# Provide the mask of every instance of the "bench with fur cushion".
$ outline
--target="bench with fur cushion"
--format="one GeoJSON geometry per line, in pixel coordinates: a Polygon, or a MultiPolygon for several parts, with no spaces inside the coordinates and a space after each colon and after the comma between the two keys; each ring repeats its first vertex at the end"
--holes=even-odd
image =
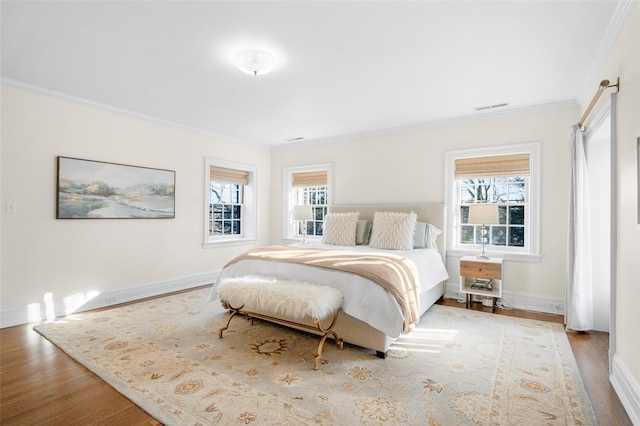
{"type": "Polygon", "coordinates": [[[342,341],[333,330],[337,319],[338,313],[342,306],[343,296],[341,291],[332,287],[297,281],[279,280],[270,277],[254,276],[243,276],[223,279],[216,286],[222,305],[232,311],[226,326],[219,330],[219,337],[222,338],[223,331],[227,329],[232,318],[238,313],[244,314],[249,318],[255,317],[316,332],[320,332],[322,336],[317,352],[314,356],[314,369],[317,369],[318,358],[321,356],[323,343],[330,334],[342,349],[342,341]],[[328,318],[332,318],[331,325],[325,330],[320,323],[328,318]],[[310,320],[314,326],[304,323],[310,320]]]}

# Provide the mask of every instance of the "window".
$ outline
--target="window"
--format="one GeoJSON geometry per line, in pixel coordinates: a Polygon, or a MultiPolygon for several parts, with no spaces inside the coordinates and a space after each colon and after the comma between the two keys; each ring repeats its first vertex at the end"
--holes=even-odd
{"type": "Polygon", "coordinates": [[[490,251],[510,260],[539,261],[539,150],[539,144],[527,144],[514,146],[447,152],[447,207],[450,220],[448,226],[450,230],[447,243],[450,250],[465,254],[477,252],[482,242],[481,226],[469,224],[469,206],[478,203],[498,203],[499,224],[487,224],[487,244],[490,251]]]}
{"type": "Polygon", "coordinates": [[[322,236],[324,218],[327,213],[329,204],[329,175],[330,169],[328,165],[321,165],[286,169],[286,197],[284,232],[284,239],[296,239],[301,237],[303,233],[312,238],[322,236]],[[295,205],[310,205],[312,209],[312,219],[304,222],[294,220],[293,212],[295,205]]]}
{"type": "Polygon", "coordinates": [[[255,167],[226,161],[207,158],[205,164],[205,185],[206,189],[205,216],[205,245],[226,242],[236,242],[254,239],[256,226],[255,217],[256,204],[255,195],[255,167]]]}
{"type": "Polygon", "coordinates": [[[464,244],[481,244],[481,226],[468,225],[469,207],[475,203],[498,203],[499,225],[487,225],[487,239],[489,244],[497,246],[525,247],[525,236],[526,184],[525,176],[512,177],[488,178],[457,180],[457,191],[461,191],[458,197],[460,209],[460,233],[459,243],[464,244]]]}
{"type": "Polygon", "coordinates": [[[210,226],[209,227],[209,236],[222,235],[241,235],[242,227],[242,211],[244,203],[244,190],[245,184],[227,182],[213,178],[210,183],[211,196],[210,200],[209,213],[210,226]]]}

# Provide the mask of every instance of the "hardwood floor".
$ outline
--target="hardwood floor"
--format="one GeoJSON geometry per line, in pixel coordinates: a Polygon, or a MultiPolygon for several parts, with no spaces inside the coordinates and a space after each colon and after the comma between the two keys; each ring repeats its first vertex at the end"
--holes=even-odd
{"type": "Polygon", "coordinates": [[[32,326],[25,325],[0,330],[0,424],[5,425],[101,424],[156,425],[161,424],[112,388],[91,372],[80,365],[48,341],[32,330],[32,326]]]}
{"type": "MultiPolygon", "coordinates": [[[[49,424],[156,425],[160,423],[38,334],[32,330],[32,324],[0,329],[0,425],[49,424]]],[[[568,336],[600,425],[633,425],[608,380],[608,333],[569,333],[568,336]]],[[[496,309],[498,314],[562,323],[562,316],[537,313],[525,311],[496,309]]],[[[438,301],[439,304],[464,308],[463,304],[451,299],[438,301]]],[[[478,304],[474,304],[473,309],[491,310],[478,304]]]]}

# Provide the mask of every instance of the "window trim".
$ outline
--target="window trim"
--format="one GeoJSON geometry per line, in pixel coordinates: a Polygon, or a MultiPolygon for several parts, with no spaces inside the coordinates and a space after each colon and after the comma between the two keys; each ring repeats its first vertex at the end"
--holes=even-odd
{"type": "MultiPolygon", "coordinates": [[[[283,182],[283,205],[282,240],[285,242],[298,242],[299,240],[296,235],[290,235],[290,225],[293,218],[293,213],[294,201],[291,196],[291,192],[293,188],[293,173],[321,171],[327,171],[327,206],[331,206],[332,194],[332,166],[328,163],[320,164],[301,166],[297,166],[285,168],[283,182]]],[[[322,237],[307,235],[306,240],[309,241],[319,242],[322,237]]]]}
{"type": "Polygon", "coordinates": [[[530,174],[528,182],[528,204],[525,214],[528,219],[525,228],[527,245],[525,250],[520,249],[514,250],[498,250],[493,246],[490,252],[507,260],[526,262],[539,263],[543,257],[540,252],[540,243],[541,235],[540,216],[541,200],[540,195],[541,183],[540,142],[456,150],[445,152],[445,195],[447,238],[446,243],[447,255],[460,256],[478,254],[481,245],[468,245],[463,248],[457,245],[455,228],[459,214],[456,210],[456,192],[455,163],[456,159],[526,153],[530,154],[530,174]]]}
{"type": "Polygon", "coordinates": [[[257,166],[246,164],[210,157],[205,157],[204,178],[204,212],[203,235],[203,247],[206,248],[249,243],[255,242],[257,238],[257,166]],[[222,167],[230,169],[242,170],[248,172],[249,183],[244,187],[244,206],[242,216],[241,229],[243,230],[240,236],[227,235],[215,236],[209,236],[209,207],[211,203],[211,198],[210,183],[211,179],[210,170],[212,166],[222,167]]]}

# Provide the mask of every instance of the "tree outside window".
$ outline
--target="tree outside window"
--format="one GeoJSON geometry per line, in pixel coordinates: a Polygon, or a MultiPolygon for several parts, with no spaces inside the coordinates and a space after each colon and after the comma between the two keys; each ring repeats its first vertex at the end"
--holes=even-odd
{"type": "Polygon", "coordinates": [[[211,201],[209,213],[210,221],[209,236],[222,235],[242,235],[242,213],[244,201],[244,185],[220,181],[211,181],[210,187],[211,191],[211,201]]]}
{"type": "Polygon", "coordinates": [[[459,244],[481,244],[481,226],[468,225],[469,205],[477,203],[497,203],[499,207],[499,225],[487,225],[488,231],[487,237],[490,245],[498,246],[519,247],[525,247],[525,237],[526,185],[526,177],[522,176],[500,178],[496,177],[457,180],[458,185],[460,216],[460,234],[459,244]]]}
{"type": "Polygon", "coordinates": [[[520,144],[492,146],[450,151],[445,153],[446,180],[445,193],[448,232],[446,236],[448,254],[464,256],[474,252],[482,242],[481,226],[469,223],[469,206],[476,204],[495,203],[498,207],[498,224],[487,224],[487,241],[495,255],[514,261],[539,262],[542,258],[540,251],[540,180],[541,163],[539,142],[520,144]]]}

